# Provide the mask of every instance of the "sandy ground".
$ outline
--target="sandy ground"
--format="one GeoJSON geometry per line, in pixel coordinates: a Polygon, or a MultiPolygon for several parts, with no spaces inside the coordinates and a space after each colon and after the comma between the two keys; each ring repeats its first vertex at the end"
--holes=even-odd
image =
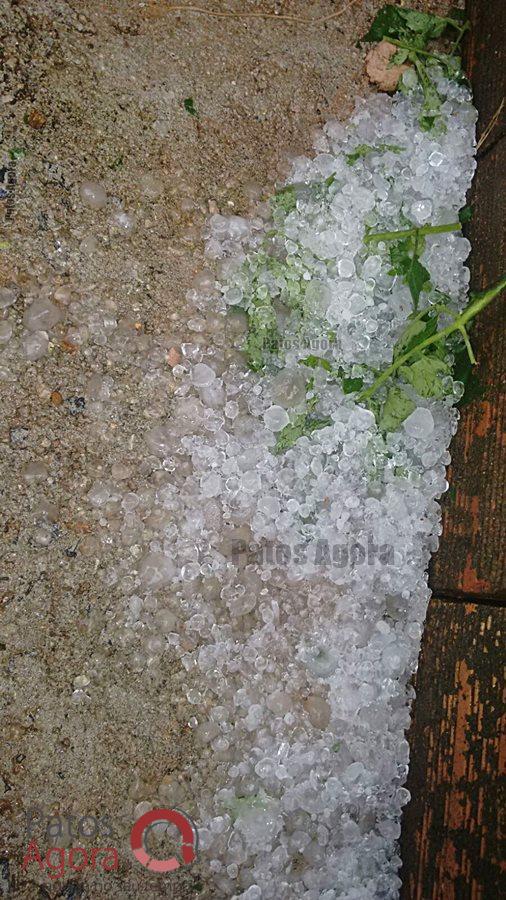
{"type": "MultiPolygon", "coordinates": [[[[269,19],[217,19],[202,15],[173,13],[165,0],[0,0],[0,20],[3,75],[1,177],[9,189],[0,206],[0,282],[17,285],[21,293],[8,318],[19,333],[25,301],[69,284],[75,298],[87,298],[105,309],[107,303],[141,335],[161,332],[180,341],[186,336],[185,293],[204,261],[198,232],[209,211],[248,213],[250,181],[272,187],[288,154],[311,149],[311,130],[332,116],[347,116],[355,97],[368,91],[363,74],[363,52],[354,45],[381,2],[357,2],[338,19],[313,26],[269,19]],[[110,198],[107,210],[87,210],[79,200],[78,185],[86,177],[103,183],[110,198]],[[134,214],[137,228],[128,238],[109,225],[116,205],[134,214]],[[151,200],[140,190],[140,177],[147,171],[162,182],[162,196],[151,200]],[[190,96],[198,115],[190,115],[183,102],[190,96]]],[[[0,763],[0,895],[12,897],[123,898],[213,896],[198,865],[165,877],[148,874],[132,857],[126,843],[139,801],[170,802],[170,785],[183,786],[185,808],[191,812],[192,715],[181,689],[183,674],[168,662],[151,685],[127,671],[107,629],[119,601],[118,586],[109,586],[102,576],[111,562],[96,539],[101,524],[85,499],[91,483],[115,461],[132,465],[132,491],[142,481],[143,433],[161,410],[147,406],[120,361],[111,367],[96,346],[92,352],[66,341],[64,324],[60,336],[43,359],[30,363],[21,357],[0,370],[3,383],[0,433],[2,476],[0,606],[0,665],[4,714],[0,763]],[[20,866],[29,841],[24,811],[35,804],[45,812],[109,818],[120,859],[118,872],[68,873],[53,881],[33,863],[24,873],[20,866]],[[88,378],[104,370],[114,378],[122,400],[119,420],[97,424],[79,404],[88,378]],[[76,701],[74,680],[86,671],[94,673],[88,696],[76,701]],[[47,476],[27,484],[25,467],[34,460],[47,465],[47,476]],[[50,543],[40,545],[40,516],[51,523],[50,543]]],[[[207,9],[259,11],[318,17],[339,10],[341,3],[268,2],[207,4],[207,9]]],[[[40,849],[49,845],[38,830],[40,849]]]]}

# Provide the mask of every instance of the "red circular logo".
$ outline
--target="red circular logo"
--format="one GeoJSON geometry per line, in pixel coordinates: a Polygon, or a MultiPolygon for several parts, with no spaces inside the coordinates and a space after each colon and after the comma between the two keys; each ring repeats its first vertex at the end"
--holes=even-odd
{"type": "Polygon", "coordinates": [[[173,871],[181,866],[181,862],[175,856],[160,860],[150,856],[145,850],[143,838],[145,832],[156,824],[163,822],[167,822],[175,825],[181,834],[182,842],[181,852],[184,864],[190,864],[196,857],[198,842],[197,828],[187,814],[177,809],[158,808],[148,811],[137,820],[131,830],[130,839],[131,848],[137,860],[150,871],[161,873],[173,871]]]}

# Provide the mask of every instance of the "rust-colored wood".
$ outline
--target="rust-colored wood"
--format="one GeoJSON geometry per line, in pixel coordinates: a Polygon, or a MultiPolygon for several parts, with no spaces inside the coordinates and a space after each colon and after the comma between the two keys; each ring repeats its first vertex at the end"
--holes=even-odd
{"type": "MultiPolygon", "coordinates": [[[[478,374],[485,387],[484,397],[463,408],[459,430],[452,444],[452,465],[449,470],[450,491],[443,500],[443,538],[431,570],[431,585],[435,594],[480,599],[505,597],[504,536],[506,517],[503,474],[506,469],[506,443],[504,435],[505,299],[503,295],[479,317],[473,330],[472,339],[479,362],[478,374]]],[[[498,123],[480,150],[471,199],[474,214],[468,230],[473,247],[471,258],[471,284],[474,289],[481,289],[497,281],[505,270],[506,220],[506,107],[498,123]]],[[[478,136],[484,131],[506,94],[506,3],[502,0],[472,0],[466,5],[472,28],[465,52],[466,69],[470,77],[479,114],[478,136]]]]}
{"type": "MultiPolygon", "coordinates": [[[[500,835],[501,781],[505,774],[506,756],[503,697],[504,683],[502,676],[503,645],[501,635],[505,627],[506,609],[499,607],[433,599],[429,607],[420,663],[415,685],[417,693],[409,737],[411,749],[410,771],[407,786],[413,796],[404,813],[402,835],[403,879],[402,900],[497,900],[501,895],[501,858],[500,835]]],[[[504,810],[504,785],[502,781],[502,806],[504,810]]]]}

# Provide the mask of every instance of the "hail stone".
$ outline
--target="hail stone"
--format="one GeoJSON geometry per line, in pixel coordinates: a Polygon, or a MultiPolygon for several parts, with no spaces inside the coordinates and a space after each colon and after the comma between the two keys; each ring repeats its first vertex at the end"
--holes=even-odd
{"type": "Polygon", "coordinates": [[[107,195],[103,186],[99,183],[86,180],[81,183],[79,190],[81,199],[84,205],[96,210],[105,206],[107,202],[107,195]]]}

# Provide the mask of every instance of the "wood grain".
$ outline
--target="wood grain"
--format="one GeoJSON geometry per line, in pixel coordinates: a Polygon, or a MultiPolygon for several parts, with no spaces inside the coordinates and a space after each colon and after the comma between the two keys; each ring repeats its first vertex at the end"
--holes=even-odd
{"type": "MultiPolygon", "coordinates": [[[[463,408],[459,430],[451,446],[452,464],[449,470],[450,491],[443,500],[443,538],[431,570],[431,586],[435,594],[476,599],[494,599],[505,596],[504,542],[506,517],[504,497],[504,472],[506,468],[506,444],[504,431],[505,383],[505,298],[503,294],[478,319],[471,335],[479,363],[478,374],[485,388],[484,397],[463,408]]],[[[505,109],[500,120],[481,149],[471,197],[473,216],[468,232],[473,247],[470,263],[472,288],[482,289],[497,281],[504,271],[506,255],[506,172],[505,109]]],[[[472,28],[465,54],[465,61],[479,114],[478,136],[484,131],[506,94],[506,3],[502,0],[476,0],[466,5],[472,28]]]]}
{"type": "Polygon", "coordinates": [[[501,895],[500,808],[504,806],[504,779],[506,763],[505,726],[501,664],[506,609],[499,607],[433,599],[430,603],[418,674],[415,681],[417,694],[409,736],[411,751],[410,771],[407,786],[413,796],[404,813],[402,835],[403,879],[402,900],[497,900],[501,895]]]}

